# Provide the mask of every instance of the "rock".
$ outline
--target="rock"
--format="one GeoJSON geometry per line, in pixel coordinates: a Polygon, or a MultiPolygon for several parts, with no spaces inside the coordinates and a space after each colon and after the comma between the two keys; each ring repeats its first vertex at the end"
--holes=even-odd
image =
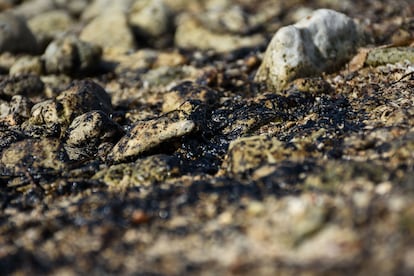
{"type": "Polygon", "coordinates": [[[30,117],[30,112],[33,105],[33,103],[26,97],[20,95],[16,95],[11,98],[10,105],[10,112],[11,114],[15,114],[21,117],[26,119],[30,117]]]}
{"type": "Polygon", "coordinates": [[[107,12],[119,12],[126,13],[130,7],[132,2],[136,0],[119,0],[115,1],[111,0],[94,0],[91,4],[86,7],[82,14],[82,19],[86,21],[89,21],[98,16],[107,12]]]}
{"type": "Polygon", "coordinates": [[[269,87],[278,91],[283,90],[291,80],[301,77],[306,77],[320,74],[323,72],[330,72],[337,69],[345,63],[357,51],[358,47],[364,43],[365,37],[359,26],[350,18],[345,15],[332,10],[325,9],[321,9],[316,11],[311,15],[292,25],[281,28],[274,36],[267,49],[262,63],[254,79],[259,82],[265,82],[269,87]]]}
{"type": "Polygon", "coordinates": [[[18,58],[14,64],[10,67],[9,73],[11,76],[24,75],[30,74],[39,76],[43,74],[44,72],[44,66],[43,62],[39,56],[23,56],[19,58],[18,58]]]}
{"type": "Polygon", "coordinates": [[[247,34],[257,27],[256,25],[252,24],[252,19],[240,6],[236,5],[232,5],[225,8],[217,9],[217,8],[209,10],[206,12],[200,15],[200,21],[209,29],[217,33],[227,33],[243,35],[243,34],[247,34]]]}
{"type": "Polygon", "coordinates": [[[9,103],[2,103],[0,106],[0,124],[5,125],[11,126],[15,126],[21,124],[22,122],[30,117],[30,111],[33,104],[29,99],[23,96],[19,95],[14,95],[9,103]]]}
{"type": "Polygon", "coordinates": [[[195,18],[186,14],[185,14],[179,18],[179,20],[175,36],[175,43],[177,47],[189,49],[212,50],[219,52],[226,52],[235,50],[240,48],[251,47],[257,47],[265,42],[263,35],[259,34],[255,34],[247,36],[244,36],[226,33],[217,33],[205,27],[195,18]]]}
{"type": "Polygon", "coordinates": [[[102,53],[102,49],[98,46],[91,43],[85,42],[80,40],[74,36],[69,36],[65,37],[59,38],[49,44],[43,56],[46,72],[50,74],[67,74],[69,75],[86,73],[90,72],[99,67],[102,53]]]}
{"type": "Polygon", "coordinates": [[[41,174],[54,172],[58,172],[67,166],[68,158],[62,145],[58,139],[26,139],[26,140],[15,142],[2,152],[0,156],[0,174],[3,175],[17,176],[21,175],[26,176],[30,170],[30,174],[40,173],[41,174]]]}
{"type": "Polygon", "coordinates": [[[36,53],[38,48],[36,39],[29,28],[24,20],[17,16],[10,13],[0,13],[0,52],[5,52],[20,53],[18,52],[36,53]]]}
{"type": "Polygon", "coordinates": [[[174,138],[180,137],[190,133],[195,129],[195,123],[191,120],[187,119],[187,115],[182,111],[175,111],[167,114],[161,117],[151,120],[138,122],[114,147],[112,151],[107,158],[111,161],[120,162],[135,157],[144,152],[154,148],[162,143],[174,138]]]}
{"type": "Polygon", "coordinates": [[[107,141],[114,137],[118,133],[122,132],[120,126],[108,118],[106,114],[101,111],[90,111],[79,116],[74,119],[69,127],[67,131],[68,135],[67,134],[66,144],[73,146],[83,146],[91,144],[96,146],[102,142],[107,141]]]}
{"type": "Polygon", "coordinates": [[[133,33],[128,23],[127,16],[123,12],[117,11],[109,11],[94,18],[82,31],[80,35],[80,38],[85,41],[96,44],[105,49],[111,48],[117,51],[124,52],[135,49],[135,42],[133,33]]]}
{"type": "Polygon", "coordinates": [[[254,170],[265,164],[274,164],[282,160],[289,155],[289,151],[285,149],[284,143],[276,139],[266,135],[257,135],[259,136],[244,137],[234,140],[230,143],[225,166],[229,172],[235,175],[241,175],[252,172],[254,170]]]}
{"type": "Polygon", "coordinates": [[[206,86],[201,86],[189,81],[186,81],[172,88],[168,93],[164,94],[164,97],[162,107],[162,112],[166,113],[174,110],[178,110],[182,104],[189,100],[195,100],[208,106],[211,106],[217,103],[219,99],[219,95],[218,92],[206,86]]]}
{"type": "Polygon", "coordinates": [[[93,176],[93,179],[100,179],[106,184],[114,188],[123,189],[135,186],[147,186],[163,182],[169,178],[179,175],[180,171],[179,160],[174,157],[162,154],[157,154],[139,159],[132,163],[126,163],[113,165],[106,169],[100,171],[93,176]]]}
{"type": "Polygon", "coordinates": [[[71,160],[75,160],[83,156],[90,156],[96,153],[100,144],[106,142],[111,142],[116,137],[122,134],[122,130],[120,126],[114,122],[102,111],[90,111],[79,116],[74,119],[67,130],[66,144],[65,147],[71,160]]]}
{"type": "Polygon", "coordinates": [[[33,106],[29,120],[23,123],[22,128],[28,136],[39,137],[46,135],[55,135],[60,136],[64,134],[67,128],[73,120],[76,117],[92,110],[99,110],[108,115],[112,110],[110,98],[104,89],[94,82],[86,80],[74,83],[54,99],[45,100],[33,106]]]}
{"type": "Polygon", "coordinates": [[[388,64],[395,64],[395,63],[407,61],[414,64],[414,47],[391,47],[389,48],[376,48],[369,51],[365,60],[365,64],[369,66],[376,66],[388,64]]]}
{"type": "Polygon", "coordinates": [[[129,12],[129,20],[131,25],[139,37],[143,37],[147,43],[159,48],[166,45],[172,40],[172,36],[167,34],[172,34],[172,28],[173,24],[172,19],[172,13],[162,0],[138,0],[133,4],[129,12]]]}
{"type": "Polygon", "coordinates": [[[28,20],[28,24],[30,28],[35,36],[39,45],[40,49],[45,49],[48,43],[50,42],[59,35],[60,35],[69,29],[74,22],[70,15],[66,11],[62,10],[53,10],[39,14],[28,20]]]}
{"type": "Polygon", "coordinates": [[[55,0],[56,5],[61,9],[64,10],[68,11],[74,18],[79,18],[81,14],[85,11],[89,5],[90,0],[73,0],[69,1],[63,0],[55,0]]]}
{"type": "Polygon", "coordinates": [[[89,111],[96,110],[102,110],[105,114],[109,114],[112,110],[111,100],[109,96],[103,88],[99,85],[92,81],[88,80],[84,80],[77,82],[73,83],[69,88],[56,97],[56,101],[58,101],[62,105],[64,109],[65,119],[67,122],[71,122],[73,118],[82,114],[89,111]]]}
{"type": "Polygon", "coordinates": [[[55,7],[54,0],[33,0],[29,1],[24,1],[24,3],[16,7],[13,11],[13,13],[26,19],[28,19],[39,14],[55,9],[55,7]]]}
{"type": "Polygon", "coordinates": [[[21,75],[19,76],[8,76],[0,80],[0,96],[7,97],[11,97],[15,95],[33,96],[38,95],[43,92],[44,88],[44,84],[41,80],[39,76],[33,75],[21,75]]]}

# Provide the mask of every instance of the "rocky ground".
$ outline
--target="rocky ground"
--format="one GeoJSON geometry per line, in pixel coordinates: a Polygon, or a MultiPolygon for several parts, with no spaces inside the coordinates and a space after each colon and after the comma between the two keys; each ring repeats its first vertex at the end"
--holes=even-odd
{"type": "Polygon", "coordinates": [[[414,270],[414,4],[410,1],[347,1],[157,0],[87,1],[34,0],[28,1],[0,0],[0,211],[0,274],[29,275],[127,274],[133,275],[412,275],[414,270]],[[320,8],[327,8],[346,14],[350,18],[328,11],[312,13],[320,8]]]}

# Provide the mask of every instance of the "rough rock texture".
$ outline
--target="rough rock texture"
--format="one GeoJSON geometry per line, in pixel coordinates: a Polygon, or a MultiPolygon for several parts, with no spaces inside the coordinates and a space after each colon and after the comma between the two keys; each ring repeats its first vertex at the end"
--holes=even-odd
{"type": "MultiPolygon", "coordinates": [[[[9,0],[0,2],[0,11],[21,15],[28,20],[61,10],[73,18],[63,38],[59,35],[45,45],[47,50],[30,55],[23,53],[0,53],[0,275],[414,275],[414,66],[412,56],[414,36],[414,4],[408,0],[363,1],[337,0],[292,1],[270,0],[163,0],[171,21],[168,31],[143,35],[129,21],[133,14],[151,10],[162,1],[118,0],[9,0]],[[301,17],[310,15],[319,8],[330,8],[355,19],[373,40],[338,68],[321,55],[320,61],[332,65],[329,72],[295,78],[278,91],[255,77],[264,59],[267,46],[280,28],[290,30],[301,17]],[[108,45],[99,59],[93,59],[92,43],[79,39],[97,18],[107,20],[121,13],[123,24],[102,31],[108,45]],[[114,49],[126,29],[133,46],[119,50],[114,49]],[[181,36],[201,40],[186,48],[173,39],[181,36]],[[180,25],[184,15],[194,27],[185,33],[180,25]],[[252,41],[259,36],[264,43],[242,46],[237,39],[252,41]]],[[[329,41],[327,49],[349,40],[325,31],[335,24],[311,29],[320,35],[315,44],[329,41]]],[[[143,29],[165,19],[157,13],[152,22],[140,22],[143,29]]],[[[42,33],[39,29],[32,32],[37,37],[42,33]]]]}
{"type": "Polygon", "coordinates": [[[274,36],[267,49],[262,63],[255,77],[257,81],[265,82],[271,88],[280,91],[285,88],[289,82],[297,78],[317,75],[323,72],[331,72],[341,66],[355,54],[357,50],[364,42],[365,38],[359,26],[350,18],[345,15],[332,10],[324,9],[320,9],[295,24],[281,28],[274,36]]]}

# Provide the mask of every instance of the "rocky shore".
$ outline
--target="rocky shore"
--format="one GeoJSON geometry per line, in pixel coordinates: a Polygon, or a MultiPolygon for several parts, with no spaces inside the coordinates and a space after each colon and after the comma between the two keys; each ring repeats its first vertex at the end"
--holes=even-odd
{"type": "Polygon", "coordinates": [[[409,1],[329,1],[171,0],[73,0],[4,0],[0,4],[0,275],[389,275],[412,275],[414,271],[414,4],[409,1]]]}

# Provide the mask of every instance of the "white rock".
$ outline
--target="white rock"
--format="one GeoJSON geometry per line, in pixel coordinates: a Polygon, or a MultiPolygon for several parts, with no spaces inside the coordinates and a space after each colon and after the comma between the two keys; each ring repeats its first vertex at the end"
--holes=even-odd
{"type": "Polygon", "coordinates": [[[267,49],[262,63],[254,79],[259,82],[265,82],[269,87],[278,91],[283,90],[289,82],[297,78],[317,75],[323,72],[330,72],[338,69],[350,58],[365,41],[365,35],[361,29],[354,20],[341,13],[327,9],[321,9],[315,11],[309,16],[292,25],[281,28],[274,36],[267,49]]]}

